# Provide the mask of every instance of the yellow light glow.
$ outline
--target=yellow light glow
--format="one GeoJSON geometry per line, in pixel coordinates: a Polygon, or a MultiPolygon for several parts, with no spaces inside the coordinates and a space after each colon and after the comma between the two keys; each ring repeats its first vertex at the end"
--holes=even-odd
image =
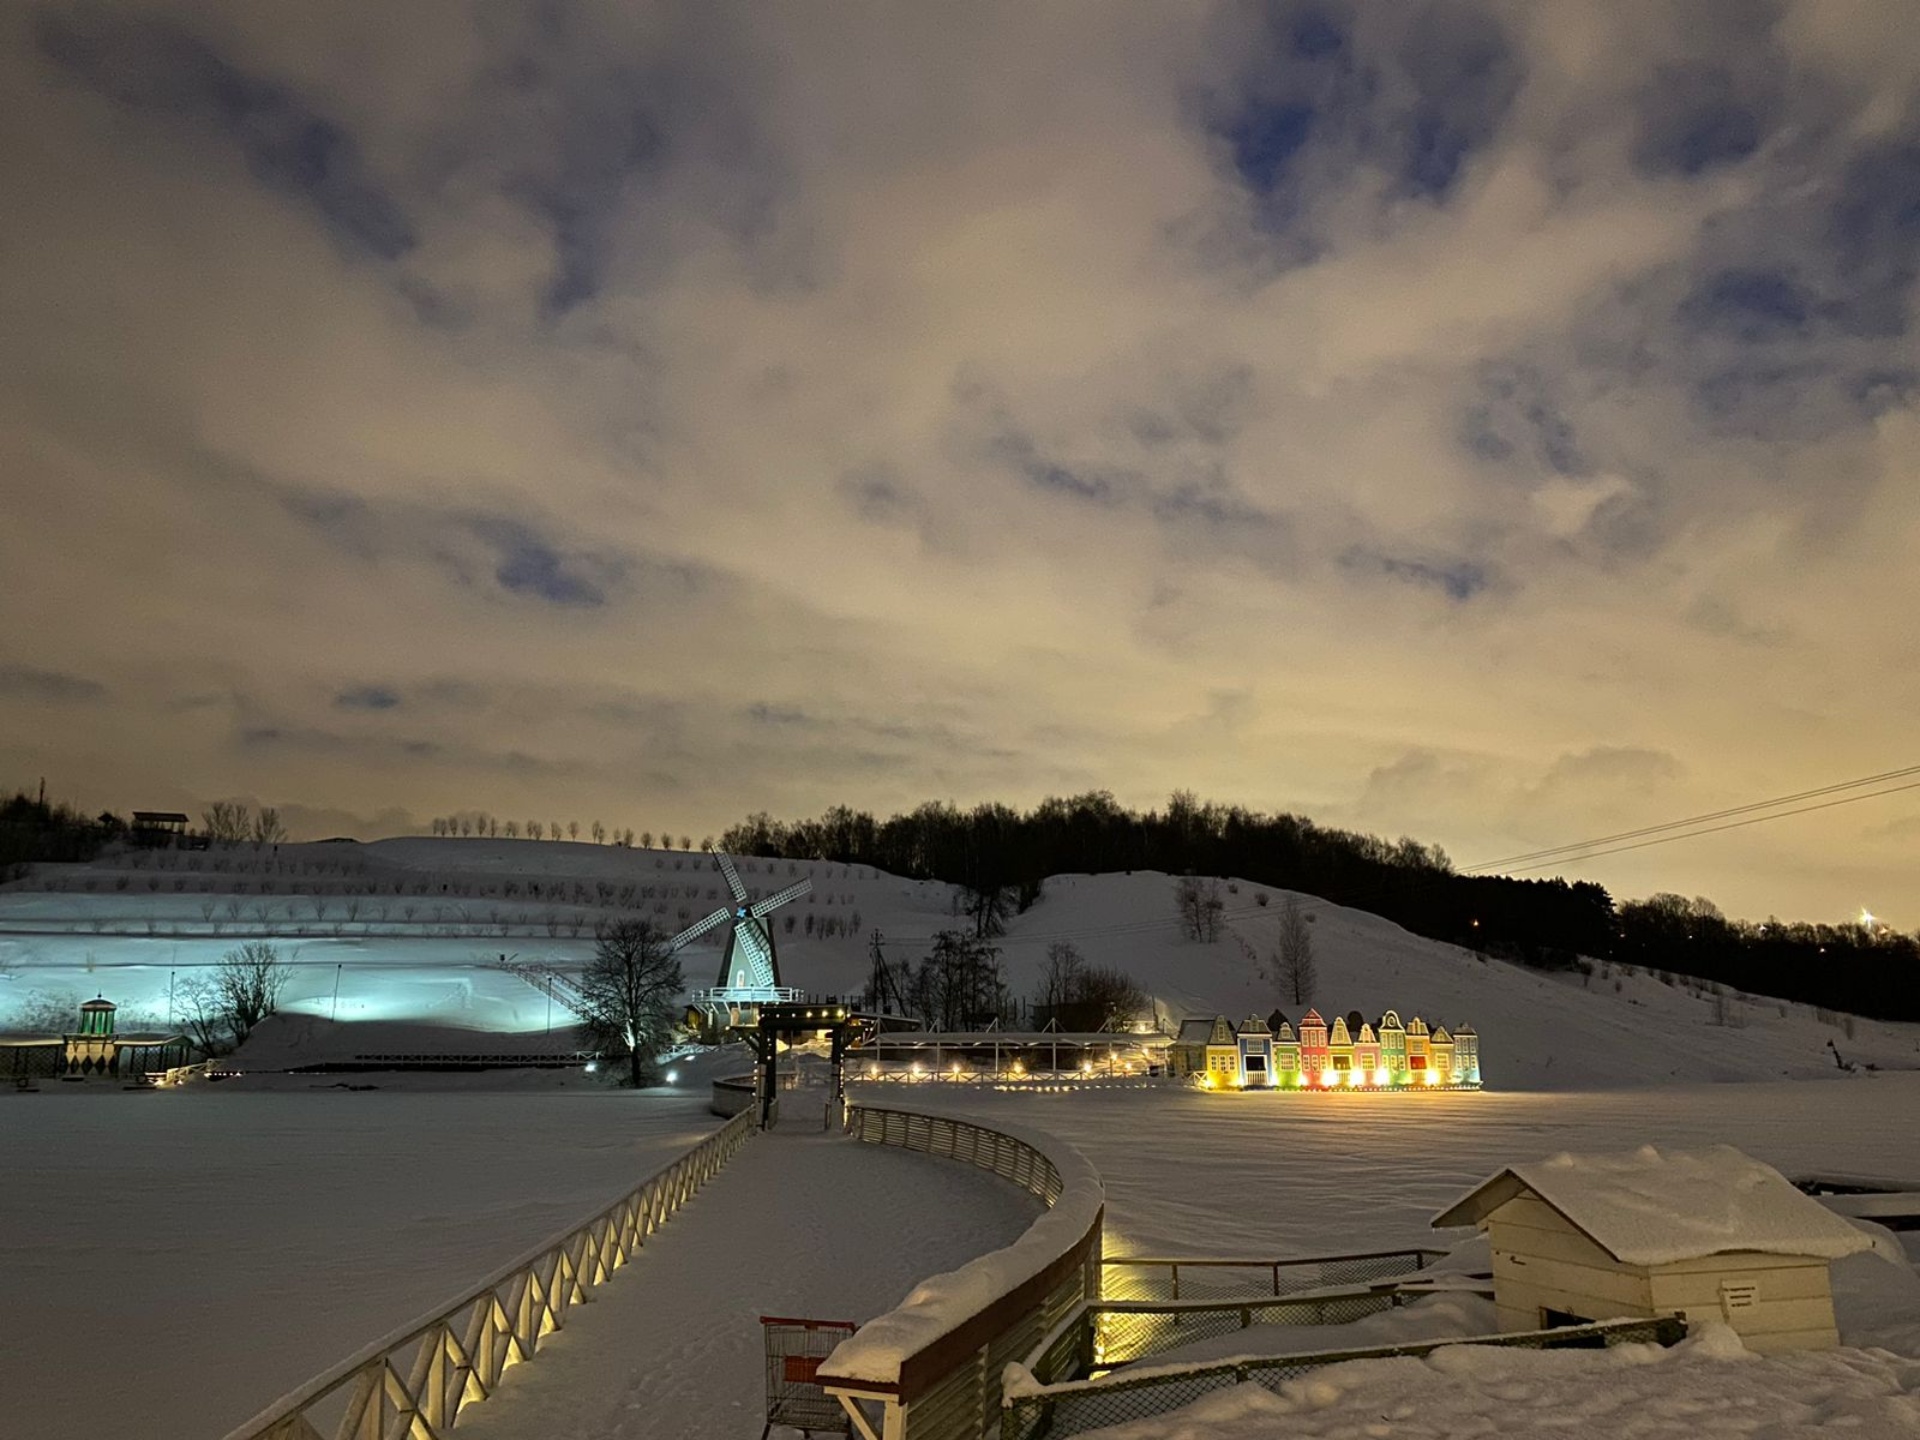
{"type": "Polygon", "coordinates": [[[1425,1081],[1426,1085],[1434,1085],[1438,1083],[1439,1077],[1436,1071],[1430,1070],[1426,1072],[1425,1081]]]}

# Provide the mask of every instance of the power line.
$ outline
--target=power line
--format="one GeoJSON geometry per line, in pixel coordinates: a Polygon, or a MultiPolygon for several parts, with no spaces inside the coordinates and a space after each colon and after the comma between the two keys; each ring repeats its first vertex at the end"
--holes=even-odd
{"type": "Polygon", "coordinates": [[[1664,835],[1630,844],[1618,846],[1564,859],[1547,860],[1525,865],[1507,867],[1510,873],[1515,873],[1547,868],[1564,863],[1595,858],[1762,823],[1771,820],[1832,808],[1899,792],[1920,789],[1920,780],[1906,784],[1769,814],[1761,815],[1684,833],[1664,835]]]}
{"type": "MultiPolygon", "coordinates": [[[[1539,868],[1521,863],[1559,856],[1582,858],[1568,853],[1671,831],[1806,800],[1920,774],[1920,764],[1835,784],[1665,823],[1564,845],[1522,853],[1464,867],[1460,873],[1467,874],[1499,868],[1539,868]]],[[[1788,810],[1782,814],[1803,813],[1788,810]]]]}

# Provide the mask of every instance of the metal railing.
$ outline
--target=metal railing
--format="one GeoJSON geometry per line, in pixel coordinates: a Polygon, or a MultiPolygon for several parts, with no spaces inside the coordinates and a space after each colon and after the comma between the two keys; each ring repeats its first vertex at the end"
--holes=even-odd
{"type": "Polygon", "coordinates": [[[390,1437],[430,1437],[445,1434],[463,1409],[491,1395],[510,1366],[532,1359],[547,1336],[562,1328],[568,1311],[629,1260],[655,1231],[725,1165],[754,1132],[752,1114],[742,1114],[606,1208],[494,1273],[454,1301],[397,1330],[295,1390],[229,1433],[225,1440],[386,1440],[390,1437]]]}
{"type": "MultiPolygon", "coordinates": [[[[1322,1326],[1347,1324],[1435,1293],[1424,1288],[1404,1292],[1393,1284],[1321,1289],[1276,1298],[1170,1301],[1148,1300],[1104,1300],[1088,1302],[1082,1313],[1090,1331],[1094,1366],[1119,1366],[1199,1341],[1255,1326],[1322,1326]]],[[[1483,1286],[1448,1290],[1450,1294],[1471,1293],[1493,1298],[1490,1281],[1483,1286]]]]}
{"type": "Polygon", "coordinates": [[[1116,1299],[1182,1299],[1182,1271],[1187,1270],[1186,1294],[1189,1298],[1264,1295],[1279,1296],[1301,1289],[1353,1284],[1408,1275],[1443,1257],[1448,1252],[1421,1248],[1310,1257],[1280,1258],[1157,1257],[1143,1256],[1105,1257],[1102,1294],[1116,1299]]]}
{"type": "Polygon", "coordinates": [[[1211,1392],[1250,1382],[1271,1390],[1320,1368],[1352,1360],[1427,1356],[1439,1348],[1463,1344],[1541,1349],[1594,1348],[1624,1343],[1676,1344],[1688,1333],[1685,1321],[1673,1315],[1648,1319],[1632,1319],[1538,1331],[1420,1341],[1408,1344],[1289,1355],[1246,1357],[1181,1366],[1154,1365],[1146,1374],[1133,1375],[1123,1368],[1091,1380],[1067,1379],[1047,1382],[1042,1371],[1085,1363],[1058,1326],[1027,1359],[1033,1381],[1019,1381],[1005,1394],[999,1440],[1059,1440],[1091,1430],[1165,1414],[1193,1403],[1211,1392]]]}
{"type": "Polygon", "coordinates": [[[919,1286],[900,1308],[867,1324],[819,1368],[818,1379],[844,1406],[863,1440],[956,1440],[987,1435],[1001,1420],[1003,1372],[1072,1311],[1099,1293],[1104,1194],[1096,1173],[1071,1147],[1039,1136],[1027,1138],[963,1120],[854,1103],[847,1109],[846,1130],[861,1142],[891,1145],[958,1160],[991,1171],[1035,1194],[1050,1208],[1014,1245],[919,1286]],[[957,1300],[970,1292],[983,1298],[966,1305],[957,1300]]]}

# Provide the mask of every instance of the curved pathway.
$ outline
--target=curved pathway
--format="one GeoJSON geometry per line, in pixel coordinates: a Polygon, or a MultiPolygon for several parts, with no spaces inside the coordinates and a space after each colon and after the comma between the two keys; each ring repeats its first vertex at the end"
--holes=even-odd
{"type": "Polygon", "coordinates": [[[462,1413],[458,1433],[473,1440],[678,1440],[682,1437],[752,1437],[763,1420],[763,1351],[758,1316],[768,1314],[864,1322],[897,1304],[918,1281],[1014,1241],[1036,1217],[1039,1202],[998,1178],[955,1162],[819,1134],[774,1131],[757,1137],[586,1306],[576,1309],[531,1365],[516,1367],[491,1399],[462,1413]]]}

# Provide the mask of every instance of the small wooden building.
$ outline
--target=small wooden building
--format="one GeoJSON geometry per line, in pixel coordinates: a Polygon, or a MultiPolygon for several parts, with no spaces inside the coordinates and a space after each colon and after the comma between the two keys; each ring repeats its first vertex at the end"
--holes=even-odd
{"type": "Polygon", "coordinates": [[[1275,1082],[1273,1035],[1267,1024],[1256,1015],[1241,1023],[1236,1032],[1239,1068],[1238,1072],[1239,1082],[1244,1088],[1270,1088],[1275,1082]]]}
{"type": "Polygon", "coordinates": [[[1719,1319],[1732,1326],[1749,1349],[1760,1353],[1832,1347],[1838,1342],[1829,1281],[1830,1261],[1872,1247],[1867,1235],[1800,1192],[1776,1171],[1726,1145],[1700,1153],[1661,1152],[1649,1147],[1627,1154],[1568,1156],[1503,1169],[1432,1220],[1436,1229],[1476,1224],[1490,1235],[1497,1311],[1505,1332],[1608,1319],[1678,1313],[1692,1320],[1719,1319]]]}

